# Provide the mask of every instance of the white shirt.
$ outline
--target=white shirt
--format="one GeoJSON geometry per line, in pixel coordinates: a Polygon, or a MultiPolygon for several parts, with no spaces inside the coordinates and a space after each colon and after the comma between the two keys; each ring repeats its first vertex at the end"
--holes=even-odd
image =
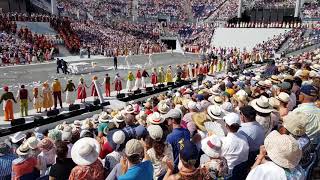
{"type": "Polygon", "coordinates": [[[232,173],[233,168],[237,165],[248,160],[249,148],[249,146],[246,137],[238,133],[231,133],[229,132],[226,137],[223,137],[222,140],[222,156],[226,158],[228,165],[229,169],[229,173],[232,173]]]}
{"type": "Polygon", "coordinates": [[[287,180],[287,178],[283,169],[271,161],[267,161],[266,163],[259,165],[250,171],[246,179],[247,180],[255,180],[259,179],[268,180],[287,180]]]}

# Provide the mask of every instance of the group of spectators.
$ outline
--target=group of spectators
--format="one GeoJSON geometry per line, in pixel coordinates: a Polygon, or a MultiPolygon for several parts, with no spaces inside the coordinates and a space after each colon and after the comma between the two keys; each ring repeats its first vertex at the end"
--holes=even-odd
{"type": "Polygon", "coordinates": [[[287,59],[281,59],[274,61],[270,61],[267,65],[244,70],[238,74],[228,73],[222,76],[208,79],[199,86],[186,86],[149,98],[144,101],[129,102],[127,106],[120,109],[108,108],[90,118],[82,120],[75,120],[72,124],[63,123],[58,125],[53,129],[47,130],[38,128],[27,132],[18,132],[5,141],[1,141],[0,150],[1,178],[14,179],[33,178],[47,176],[56,179],[84,180],[89,179],[95,180],[112,179],[143,179],[147,180],[158,179],[215,179],[224,178],[247,179],[305,179],[308,175],[306,170],[311,166],[319,144],[320,132],[318,128],[320,119],[320,109],[319,94],[320,82],[319,51],[287,59]]]}
{"type": "Polygon", "coordinates": [[[319,18],[320,16],[320,7],[319,2],[315,1],[311,1],[311,2],[304,4],[302,14],[304,19],[305,18],[319,18]]]}
{"type": "MultiPolygon", "coordinates": [[[[13,64],[25,64],[25,63],[49,61],[52,59],[52,55],[58,52],[58,49],[56,48],[54,43],[58,42],[59,37],[54,37],[50,36],[40,35],[33,33],[27,28],[22,28],[18,31],[15,21],[17,20],[21,21],[24,20],[28,20],[27,17],[20,14],[2,14],[0,18],[2,32],[0,38],[1,40],[0,45],[1,43],[0,54],[1,58],[0,65],[13,64]]],[[[35,19],[35,16],[31,17],[35,19]]],[[[44,17],[43,15],[39,17],[44,17]]]]}
{"type": "Polygon", "coordinates": [[[287,53],[295,51],[320,43],[320,29],[315,29],[307,30],[303,29],[305,30],[300,30],[300,33],[295,36],[294,35],[291,39],[290,37],[288,47],[286,50],[287,53]],[[307,33],[309,34],[306,34],[307,33]]]}

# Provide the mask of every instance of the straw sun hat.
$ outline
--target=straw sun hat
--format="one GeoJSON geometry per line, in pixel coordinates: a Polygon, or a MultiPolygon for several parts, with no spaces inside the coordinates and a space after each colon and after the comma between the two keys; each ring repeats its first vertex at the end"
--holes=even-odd
{"type": "Polygon", "coordinates": [[[281,135],[278,131],[272,131],[265,139],[264,144],[269,158],[275,163],[280,166],[284,168],[292,169],[296,167],[299,163],[301,159],[302,155],[302,150],[300,150],[298,143],[292,136],[284,134],[281,135]]]}
{"type": "Polygon", "coordinates": [[[274,110],[273,109],[269,102],[268,98],[264,97],[266,96],[262,96],[259,98],[255,99],[250,102],[250,105],[257,111],[261,113],[270,113],[274,110]]]}

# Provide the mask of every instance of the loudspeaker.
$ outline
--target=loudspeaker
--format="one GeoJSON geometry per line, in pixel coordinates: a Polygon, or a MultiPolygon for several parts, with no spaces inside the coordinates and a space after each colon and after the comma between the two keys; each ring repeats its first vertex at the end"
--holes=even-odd
{"type": "Polygon", "coordinates": [[[160,84],[159,83],[158,88],[164,88],[166,86],[164,84],[160,84]]]}
{"type": "Polygon", "coordinates": [[[46,115],[49,117],[56,116],[59,114],[59,109],[53,109],[55,110],[47,111],[46,115]]]}
{"type": "Polygon", "coordinates": [[[78,110],[80,109],[80,105],[78,104],[72,104],[74,105],[69,105],[69,111],[73,111],[78,110]]]}
{"type": "Polygon", "coordinates": [[[42,123],[44,119],[42,116],[34,116],[34,123],[37,124],[37,125],[42,123]]]}
{"type": "Polygon", "coordinates": [[[121,93],[117,95],[117,99],[121,99],[125,97],[125,94],[123,93],[121,93]]]}
{"type": "Polygon", "coordinates": [[[100,104],[100,100],[99,99],[95,99],[97,100],[94,100],[93,104],[96,106],[98,106],[100,104]]]}
{"type": "Polygon", "coordinates": [[[17,118],[19,119],[15,119],[11,121],[11,126],[16,126],[20,125],[25,124],[25,118],[17,118]]]}
{"type": "Polygon", "coordinates": [[[101,105],[102,107],[110,105],[110,102],[108,100],[107,102],[101,103],[101,105]]]}
{"type": "Polygon", "coordinates": [[[151,87],[146,87],[146,91],[149,92],[150,92],[154,89],[151,87]]]}
{"type": "Polygon", "coordinates": [[[134,95],[140,94],[142,92],[140,91],[142,90],[138,89],[134,91],[134,95]]]}
{"type": "Polygon", "coordinates": [[[174,82],[169,82],[168,81],[167,86],[174,86],[174,82]]]}

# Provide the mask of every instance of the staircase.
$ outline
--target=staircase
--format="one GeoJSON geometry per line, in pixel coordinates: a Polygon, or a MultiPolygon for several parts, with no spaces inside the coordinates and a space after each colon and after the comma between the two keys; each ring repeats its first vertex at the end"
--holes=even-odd
{"type": "Polygon", "coordinates": [[[187,15],[189,19],[189,21],[193,21],[192,22],[194,21],[194,17],[192,8],[190,0],[182,0],[181,4],[183,5],[182,8],[184,13],[187,14],[187,15]]]}
{"type": "Polygon", "coordinates": [[[220,4],[219,4],[215,10],[211,12],[211,14],[203,21],[207,22],[211,22],[215,20],[216,20],[216,12],[229,0],[225,0],[220,4]]]}
{"type": "Polygon", "coordinates": [[[135,21],[138,19],[139,15],[138,13],[139,13],[138,9],[139,5],[139,0],[132,0],[132,9],[131,13],[132,17],[132,20],[135,21]]]}

